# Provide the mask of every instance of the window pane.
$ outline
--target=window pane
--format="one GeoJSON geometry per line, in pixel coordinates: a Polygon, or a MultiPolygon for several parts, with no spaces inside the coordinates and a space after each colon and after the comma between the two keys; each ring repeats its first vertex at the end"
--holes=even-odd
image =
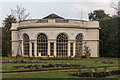
{"type": "Polygon", "coordinates": [[[73,56],[73,43],[70,43],[70,55],[73,56]]]}
{"type": "Polygon", "coordinates": [[[48,23],[48,20],[37,20],[36,23],[48,23]]]}
{"type": "Polygon", "coordinates": [[[34,56],[34,43],[32,43],[32,56],[34,56]]]}
{"type": "Polygon", "coordinates": [[[54,56],[54,43],[50,43],[50,56],[54,56]]]}
{"type": "Polygon", "coordinates": [[[42,33],[38,35],[37,40],[37,57],[40,52],[41,54],[41,56],[47,56],[47,52],[48,46],[47,47],[48,43],[47,36],[44,34],[42,33]]]}
{"type": "Polygon", "coordinates": [[[82,39],[83,41],[82,37],[83,38],[82,34],[78,34],[76,37],[76,54],[77,56],[81,56],[82,54],[82,39]]]}
{"type": "Polygon", "coordinates": [[[24,51],[24,55],[29,55],[29,36],[26,34],[24,34],[23,37],[23,41],[24,51]]]}
{"type": "Polygon", "coordinates": [[[55,23],[68,23],[68,20],[55,20],[55,23]]]}
{"type": "Polygon", "coordinates": [[[68,39],[67,36],[63,33],[62,33],[58,35],[57,40],[57,49],[56,47],[57,51],[57,56],[62,56],[60,55],[64,56],[68,56],[67,55],[68,50],[67,52],[68,39]]]}

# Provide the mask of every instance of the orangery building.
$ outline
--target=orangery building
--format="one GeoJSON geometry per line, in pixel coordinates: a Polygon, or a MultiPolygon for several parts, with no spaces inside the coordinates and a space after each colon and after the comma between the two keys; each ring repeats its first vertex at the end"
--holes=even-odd
{"type": "Polygon", "coordinates": [[[70,57],[80,56],[84,55],[84,46],[86,41],[87,43],[87,44],[91,50],[91,57],[99,57],[99,22],[95,21],[88,21],[72,19],[66,19],[55,14],[51,14],[41,19],[34,19],[21,21],[20,23],[12,23],[11,31],[12,39],[12,56],[16,56],[18,54],[23,56],[26,57],[30,56],[31,57],[49,57],[47,56],[54,57],[59,57],[59,56],[63,57],[67,57],[72,56],[70,57]]]}

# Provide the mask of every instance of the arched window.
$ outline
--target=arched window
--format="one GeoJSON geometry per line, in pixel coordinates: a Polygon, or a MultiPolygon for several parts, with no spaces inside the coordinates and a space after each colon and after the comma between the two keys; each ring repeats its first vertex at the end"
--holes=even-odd
{"type": "Polygon", "coordinates": [[[48,47],[48,43],[47,36],[44,34],[42,33],[38,35],[37,40],[37,57],[40,52],[41,54],[41,56],[47,56],[48,49],[47,51],[48,47]]]}
{"type": "Polygon", "coordinates": [[[57,49],[56,47],[57,51],[57,56],[62,55],[63,56],[67,56],[68,49],[67,51],[68,47],[67,48],[68,43],[68,39],[67,36],[63,33],[59,34],[57,37],[57,42],[56,40],[57,44],[56,42],[57,46],[57,49]]]}
{"type": "Polygon", "coordinates": [[[77,35],[76,38],[76,56],[81,56],[82,54],[82,47],[83,43],[82,45],[83,37],[83,35],[81,33],[77,35]]]}
{"type": "Polygon", "coordinates": [[[29,36],[27,34],[23,34],[23,41],[24,51],[24,55],[28,55],[29,57],[29,36]]]}

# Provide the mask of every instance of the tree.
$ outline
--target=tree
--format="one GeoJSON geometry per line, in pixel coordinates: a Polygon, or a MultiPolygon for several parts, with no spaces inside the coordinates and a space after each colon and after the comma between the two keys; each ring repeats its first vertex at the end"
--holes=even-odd
{"type": "Polygon", "coordinates": [[[103,11],[99,10],[94,10],[93,13],[89,13],[89,19],[93,21],[94,20],[95,20],[99,21],[100,29],[101,27],[100,32],[100,44],[99,42],[100,46],[100,50],[99,53],[100,51],[100,56],[105,57],[120,57],[119,52],[120,54],[120,45],[119,47],[120,43],[120,26],[119,28],[120,22],[120,17],[111,17],[102,10],[103,11]]]}
{"type": "Polygon", "coordinates": [[[11,15],[8,15],[7,18],[6,17],[4,21],[3,19],[4,24],[2,28],[2,56],[8,56],[6,55],[11,53],[11,33],[10,29],[12,25],[12,23],[14,23],[19,22],[28,18],[29,17],[29,13],[26,13],[26,9],[23,8],[17,5],[17,9],[15,10],[11,9],[11,15]]]}
{"type": "Polygon", "coordinates": [[[3,27],[5,28],[3,28],[6,33],[10,35],[10,29],[12,25],[12,23],[15,23],[16,22],[16,18],[13,17],[15,16],[9,15],[8,14],[7,19],[6,17],[4,21],[3,19],[4,24],[3,27]]]}
{"type": "Polygon", "coordinates": [[[0,56],[2,56],[2,53],[1,55],[2,51],[2,27],[0,27],[0,56]]]}
{"type": "Polygon", "coordinates": [[[91,21],[95,21],[93,20],[99,21],[106,18],[110,18],[109,14],[107,14],[103,11],[105,10],[100,10],[102,9],[98,10],[95,10],[92,12],[88,14],[89,16],[89,20],[91,21]]]}
{"type": "Polygon", "coordinates": [[[8,14],[7,19],[6,17],[4,21],[3,19],[4,24],[2,28],[2,56],[6,56],[7,54],[11,53],[11,34],[10,29],[12,25],[12,23],[15,23],[16,21],[16,20],[13,16],[9,15],[8,14]]]}
{"type": "Polygon", "coordinates": [[[116,17],[115,18],[105,19],[100,21],[100,28],[101,26],[100,35],[100,55],[104,57],[120,57],[119,53],[120,51],[119,50],[120,48],[119,43],[120,45],[119,39],[120,41],[119,36],[120,38],[119,34],[120,36],[120,31],[119,27],[120,23],[119,22],[120,18],[116,17]]]}
{"type": "Polygon", "coordinates": [[[11,9],[11,15],[15,17],[18,23],[19,22],[23,20],[27,20],[25,19],[29,18],[29,13],[26,13],[26,9],[21,7],[17,5],[17,8],[15,10],[11,9]]]}

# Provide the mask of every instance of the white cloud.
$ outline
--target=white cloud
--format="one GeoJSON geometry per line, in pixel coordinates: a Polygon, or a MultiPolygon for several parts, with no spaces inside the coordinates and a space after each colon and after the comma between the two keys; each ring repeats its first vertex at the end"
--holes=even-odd
{"type": "Polygon", "coordinates": [[[78,13],[82,11],[83,11],[87,12],[89,9],[89,7],[85,5],[74,5],[71,9],[71,11],[78,13]]]}
{"type": "MultiPolygon", "coordinates": [[[[83,5],[85,4],[82,5],[78,4],[74,5],[71,7],[71,11],[72,11],[76,13],[80,13],[81,11],[81,10],[86,13],[87,12],[88,13],[94,11],[92,10],[102,9],[106,11],[107,13],[112,14],[114,13],[114,11],[110,5],[110,3],[106,3],[104,4],[103,2],[99,3],[98,2],[96,3],[92,3],[92,5],[83,5]]],[[[91,0],[93,1],[95,0],[91,0]]]]}
{"type": "Polygon", "coordinates": [[[0,27],[4,26],[3,25],[3,21],[0,21],[0,27]]]}
{"type": "Polygon", "coordinates": [[[0,0],[0,2],[106,2],[115,1],[117,0],[0,0]]]}
{"type": "Polygon", "coordinates": [[[76,18],[81,18],[85,20],[88,20],[88,15],[89,9],[90,9],[88,5],[80,5],[76,4],[78,5],[74,5],[69,9],[73,12],[72,13],[76,15],[76,18]]]}
{"type": "Polygon", "coordinates": [[[91,2],[110,2],[112,0],[88,0],[91,2]]]}
{"type": "Polygon", "coordinates": [[[89,13],[95,10],[102,9],[106,12],[105,13],[112,15],[114,14],[114,9],[110,6],[110,2],[107,0],[109,2],[104,3],[106,2],[95,2],[95,0],[90,0],[94,2],[91,3],[88,3],[88,5],[83,4],[81,5],[82,4],[77,4],[73,5],[70,9],[72,12],[73,13],[74,13],[78,16],[76,17],[80,17],[82,15],[83,19],[87,19],[88,21],[88,13],[89,13]],[[82,10],[82,14],[81,13],[82,10]]]}

